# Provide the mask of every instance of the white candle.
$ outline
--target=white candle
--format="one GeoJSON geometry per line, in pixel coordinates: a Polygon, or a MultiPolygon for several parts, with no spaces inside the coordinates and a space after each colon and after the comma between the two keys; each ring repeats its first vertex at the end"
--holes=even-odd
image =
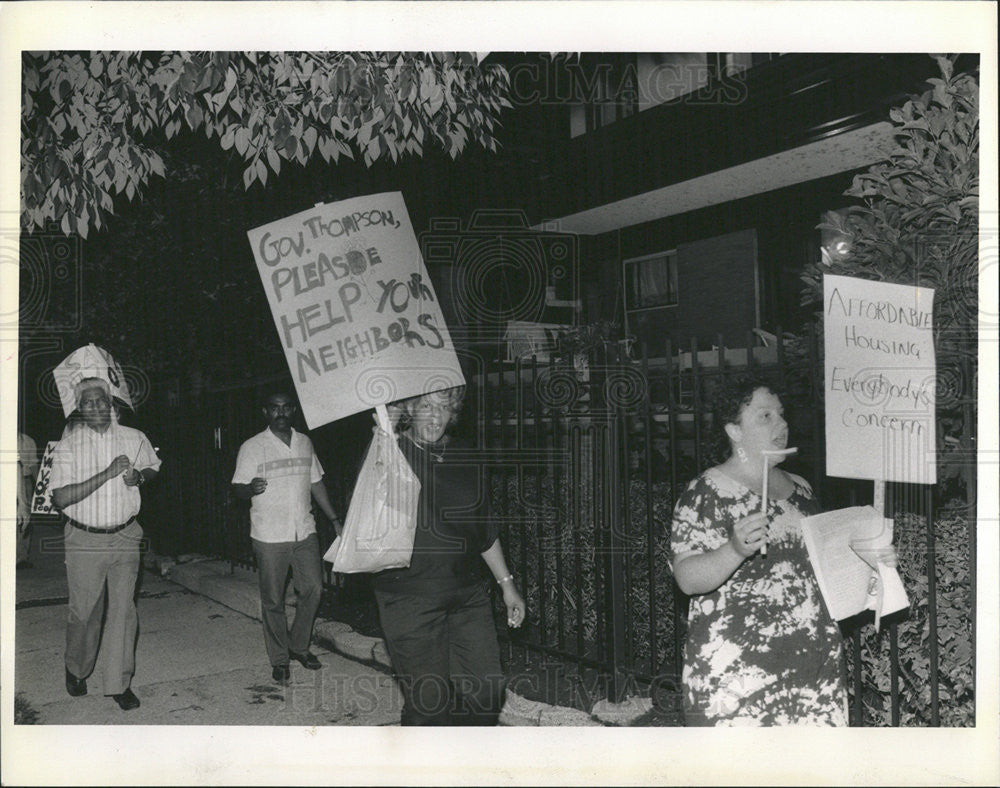
{"type": "MultiPolygon", "coordinates": [[[[760,512],[767,516],[768,490],[768,481],[770,464],[767,459],[770,457],[784,457],[797,452],[797,448],[793,447],[779,450],[763,450],[761,453],[763,457],[762,507],[760,512]]],[[[761,556],[767,556],[767,541],[761,547],[761,556]]]]}

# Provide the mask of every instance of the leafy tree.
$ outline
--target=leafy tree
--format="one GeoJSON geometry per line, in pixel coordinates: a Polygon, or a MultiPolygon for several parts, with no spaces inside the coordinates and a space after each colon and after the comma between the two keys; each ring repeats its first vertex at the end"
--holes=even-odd
{"type": "Polygon", "coordinates": [[[824,249],[822,259],[807,266],[803,274],[802,304],[822,301],[823,274],[836,274],[901,284],[919,285],[936,289],[934,316],[935,339],[939,352],[975,343],[978,273],[979,119],[977,78],[968,74],[953,75],[953,62],[945,57],[937,57],[942,77],[929,80],[931,88],[889,112],[895,126],[895,143],[886,160],[857,175],[846,194],[863,201],[842,213],[828,212],[821,227],[835,231],[848,239],[841,254],[824,249]]]}
{"type": "Polygon", "coordinates": [[[386,158],[394,162],[408,154],[422,154],[429,145],[439,147],[455,158],[470,142],[495,152],[499,113],[508,103],[509,76],[500,65],[481,64],[473,53],[243,52],[47,52],[23,54],[21,172],[23,229],[31,231],[56,221],[64,233],[86,237],[91,226],[101,230],[115,209],[114,198],[123,194],[130,202],[155,175],[165,176],[163,145],[183,129],[200,132],[226,150],[234,149],[244,162],[243,179],[245,189],[280,172],[283,162],[303,165],[315,157],[334,164],[341,156],[361,158],[367,166],[386,158]]]}

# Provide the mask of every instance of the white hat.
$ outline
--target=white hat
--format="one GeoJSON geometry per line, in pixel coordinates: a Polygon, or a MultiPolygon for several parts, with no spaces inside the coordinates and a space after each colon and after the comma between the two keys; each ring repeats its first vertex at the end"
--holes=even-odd
{"type": "Polygon", "coordinates": [[[109,394],[123,402],[131,408],[132,404],[127,384],[119,365],[107,351],[93,344],[89,344],[74,351],[52,371],[65,416],[69,416],[77,408],[77,385],[86,378],[95,378],[107,384],[109,394]]]}

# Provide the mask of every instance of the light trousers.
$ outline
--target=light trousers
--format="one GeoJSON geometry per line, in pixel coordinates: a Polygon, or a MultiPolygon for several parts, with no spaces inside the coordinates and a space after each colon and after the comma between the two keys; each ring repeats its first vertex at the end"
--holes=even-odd
{"type": "Polygon", "coordinates": [[[137,521],[115,534],[90,533],[67,524],[64,531],[65,543],[65,557],[69,594],[65,663],[67,670],[77,678],[85,679],[92,673],[102,644],[105,656],[102,673],[104,695],[122,694],[129,686],[135,669],[135,650],[138,620],[135,602],[135,590],[139,567],[140,545],[144,532],[137,521]],[[102,635],[101,621],[106,609],[107,613],[102,635]]]}

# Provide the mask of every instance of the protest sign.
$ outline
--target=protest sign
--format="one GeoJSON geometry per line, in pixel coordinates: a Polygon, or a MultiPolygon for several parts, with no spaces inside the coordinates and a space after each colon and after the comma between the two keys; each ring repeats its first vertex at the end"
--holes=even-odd
{"type": "Polygon", "coordinates": [[[932,327],[934,290],[831,275],[824,276],[825,401],[827,474],[831,476],[926,484],[936,484],[936,448],[935,433],[936,369],[932,327]]]}
{"type": "Polygon", "coordinates": [[[39,470],[32,492],[31,514],[53,514],[57,512],[53,507],[49,483],[53,462],[53,452],[58,442],[52,441],[47,444],[40,463],[39,470]]]}
{"type": "Polygon", "coordinates": [[[321,205],[247,232],[304,415],[310,429],[395,400],[465,383],[436,295],[425,268],[402,195],[392,191],[321,205]]]}

